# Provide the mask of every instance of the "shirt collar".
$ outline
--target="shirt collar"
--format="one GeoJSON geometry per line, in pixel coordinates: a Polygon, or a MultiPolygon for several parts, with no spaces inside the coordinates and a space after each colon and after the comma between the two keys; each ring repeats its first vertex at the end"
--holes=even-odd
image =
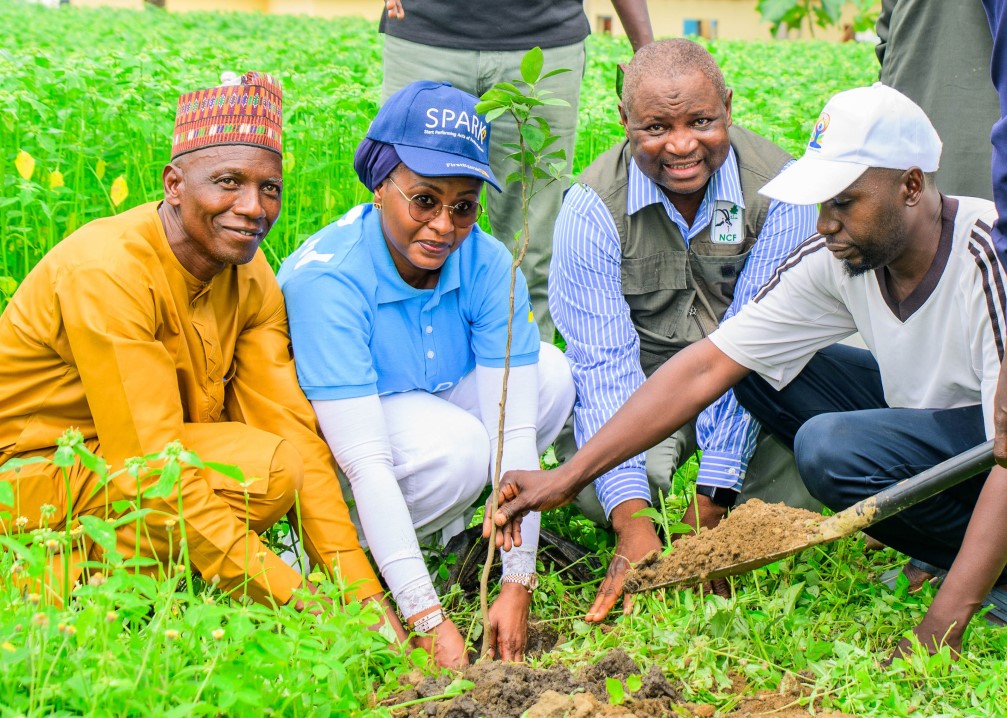
{"type": "Polygon", "coordinates": [[[744,209],[744,200],[741,188],[740,176],[735,153],[732,146],[724,163],[710,179],[706,192],[691,229],[687,227],[684,219],[658,185],[642,173],[632,158],[629,167],[629,180],[627,192],[627,213],[632,215],[649,205],[659,203],[663,205],[670,219],[676,223],[682,231],[683,236],[691,236],[707,226],[712,219],[716,201],[730,202],[744,209]]]}
{"type": "MultiPolygon", "coordinates": [[[[377,280],[377,288],[376,297],[379,304],[408,300],[420,296],[429,296],[431,291],[418,289],[407,284],[402,278],[394,264],[380,224],[380,213],[367,205],[363,219],[364,225],[363,230],[370,253],[377,280]]],[[[450,254],[444,264],[431,298],[434,304],[438,303],[441,295],[460,288],[459,249],[450,254]]],[[[471,241],[479,228],[474,226],[472,233],[465,241],[471,241]]]]}

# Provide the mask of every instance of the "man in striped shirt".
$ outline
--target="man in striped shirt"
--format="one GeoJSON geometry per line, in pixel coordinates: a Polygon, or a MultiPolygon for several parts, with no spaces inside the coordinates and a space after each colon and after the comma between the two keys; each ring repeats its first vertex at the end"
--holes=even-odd
{"type": "MultiPolygon", "coordinates": [[[[574,426],[578,446],[588,440],[662,362],[715,329],[721,320],[736,313],[768,278],[782,259],[814,230],[815,209],[761,198],[756,190],[793,160],[782,149],[731,122],[731,92],[711,55],[697,43],[678,39],[655,42],[639,50],[627,69],[620,112],[628,139],[596,160],[567,194],[556,225],[549,289],[550,308],[567,347],[578,391],[574,426]]],[[[601,621],[617,600],[627,566],[661,545],[652,521],[632,516],[669,490],[674,471],[699,448],[704,451],[697,481],[697,498],[687,514],[705,527],[716,525],[743,486],[764,486],[759,497],[818,508],[800,483],[787,452],[770,438],[756,446],[760,427],[728,391],[690,425],[644,455],[635,456],[602,476],[577,500],[581,511],[600,524],[611,522],[619,538],[616,554],[587,619],[601,621]],[[764,487],[774,481],[771,494],[764,487]]]]}
{"type": "MultiPolygon", "coordinates": [[[[818,121],[804,157],[761,190],[769,196],[807,204],[821,203],[817,231],[790,255],[756,297],[711,335],[667,361],[569,462],[551,472],[508,472],[502,480],[496,524],[503,527],[502,543],[520,541],[518,518],[528,511],[563,505],[597,475],[673,432],[730,387],[763,424],[792,447],[805,485],[829,507],[838,511],[993,437],[994,396],[1007,332],[1007,275],[990,236],[997,215],[991,201],[942,195],[933,184],[942,144],[922,110],[896,90],[879,85],[841,93],[830,101],[818,121]],[[861,333],[868,351],[835,344],[855,332],[861,333]]],[[[1007,469],[997,466],[986,476],[978,476],[869,528],[867,533],[906,554],[950,571],[915,635],[932,652],[945,643],[958,652],[965,627],[992,587],[1007,585],[1007,469]]]]}

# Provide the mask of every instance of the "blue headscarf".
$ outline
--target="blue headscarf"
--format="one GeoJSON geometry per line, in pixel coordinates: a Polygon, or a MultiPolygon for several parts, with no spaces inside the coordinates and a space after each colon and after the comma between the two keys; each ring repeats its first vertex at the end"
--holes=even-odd
{"type": "Polygon", "coordinates": [[[355,153],[353,165],[359,179],[372,192],[392,171],[401,161],[393,145],[366,138],[358,145],[355,153]]]}

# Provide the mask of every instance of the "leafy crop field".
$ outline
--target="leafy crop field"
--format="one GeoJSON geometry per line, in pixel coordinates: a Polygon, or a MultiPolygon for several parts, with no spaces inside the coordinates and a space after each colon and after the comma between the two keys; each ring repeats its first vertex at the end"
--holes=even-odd
{"type": "MultiPolygon", "coordinates": [[[[160,170],[167,160],[175,101],[181,92],[215,83],[221,70],[265,70],[280,76],[285,89],[285,210],[264,247],[274,267],[308,235],[367,196],[351,170],[351,154],[378,105],[382,40],[367,22],[245,15],[46,9],[13,0],[0,0],[0,177],[0,307],[42,254],[88,220],[160,197],[160,170]]],[[[122,565],[79,586],[68,608],[53,606],[30,583],[74,546],[80,531],[0,537],[0,716],[103,715],[320,715],[389,714],[382,701],[432,670],[422,652],[402,652],[382,635],[364,630],[375,617],[357,606],[317,616],[230,601],[190,576],[145,577],[122,565]]],[[[922,616],[934,590],[909,597],[903,584],[889,590],[876,581],[881,571],[899,563],[892,551],[865,555],[862,541],[852,539],[769,566],[735,581],[733,599],[681,591],[639,597],[630,613],[594,627],[582,621],[600,578],[583,583],[547,570],[533,600],[533,619],[554,637],[555,647],[529,660],[536,667],[589,665],[616,647],[629,652],[644,673],[656,665],[701,716],[740,709],[756,691],[802,689],[787,708],[802,712],[836,710],[859,716],[995,716],[1005,714],[1007,633],[974,620],[961,662],[945,653],[882,665],[896,642],[922,616]]],[[[734,90],[734,119],[799,153],[821,105],[833,92],[876,79],[872,49],[854,44],[721,42],[710,45],[734,90]]],[[[575,171],[620,137],[613,89],[615,66],[630,54],[627,42],[592,37],[582,102],[575,171]]],[[[549,514],[545,525],[609,558],[612,539],[568,508],[549,514]]],[[[480,639],[477,601],[456,589],[448,594],[454,616],[473,641],[480,639]]],[[[665,513],[674,521],[689,495],[690,471],[683,471],[665,513]]],[[[610,701],[632,708],[632,681],[610,687],[610,701]]],[[[456,557],[430,553],[431,570],[445,576],[456,557]]],[[[455,680],[443,692],[462,692],[469,684],[455,680]]],[[[338,587],[322,583],[322,591],[338,597],[338,587]]]]}

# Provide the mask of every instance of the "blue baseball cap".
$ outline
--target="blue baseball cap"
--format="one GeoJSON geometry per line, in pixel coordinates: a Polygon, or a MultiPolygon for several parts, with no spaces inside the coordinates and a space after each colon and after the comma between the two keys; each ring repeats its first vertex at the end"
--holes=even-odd
{"type": "Polygon", "coordinates": [[[381,108],[367,131],[366,138],[393,146],[402,162],[415,173],[426,176],[468,176],[488,182],[500,192],[500,187],[489,166],[489,147],[490,127],[485,117],[475,111],[477,98],[446,83],[416,81],[393,94],[381,108]]]}

